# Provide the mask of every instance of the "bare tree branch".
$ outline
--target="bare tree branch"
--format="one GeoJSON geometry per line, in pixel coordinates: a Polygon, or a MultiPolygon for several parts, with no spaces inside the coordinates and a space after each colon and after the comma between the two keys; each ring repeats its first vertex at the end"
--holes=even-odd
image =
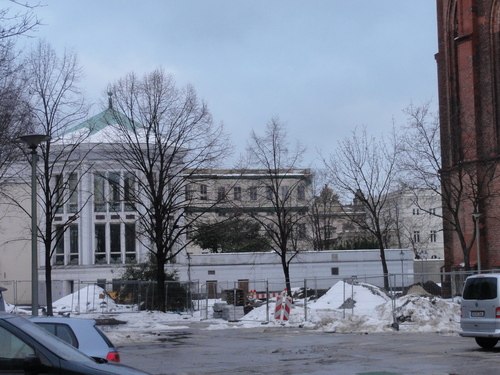
{"type": "Polygon", "coordinates": [[[186,246],[185,237],[195,221],[203,213],[186,214],[195,204],[194,198],[186,194],[186,187],[202,169],[215,167],[230,153],[231,147],[222,125],[215,125],[206,103],[198,99],[193,87],[189,85],[181,89],[176,88],[173,76],[167,74],[161,69],[157,69],[141,78],[132,73],[117,81],[109,87],[113,94],[114,118],[109,123],[114,129],[115,145],[110,155],[117,155],[113,162],[126,171],[132,178],[137,192],[127,198],[139,214],[139,236],[142,243],[155,258],[158,265],[159,309],[165,312],[165,295],[164,290],[165,272],[164,268],[166,263],[174,258],[186,246]]]}
{"type": "Polygon", "coordinates": [[[304,245],[307,207],[309,202],[312,198],[308,193],[312,177],[308,169],[304,170],[298,169],[306,149],[297,142],[293,147],[288,139],[285,126],[278,118],[273,118],[269,122],[263,135],[259,135],[253,131],[247,150],[252,167],[262,169],[265,178],[259,180],[259,189],[264,198],[259,200],[270,206],[270,210],[254,210],[249,215],[265,229],[271,240],[271,246],[274,252],[279,256],[284,274],[287,291],[291,296],[291,289],[289,267],[291,262],[308,244],[304,245]],[[297,198],[304,193],[301,200],[297,198]]]}
{"type": "Polygon", "coordinates": [[[365,127],[361,132],[354,130],[351,138],[346,138],[340,142],[335,152],[331,154],[328,160],[323,159],[329,175],[331,184],[334,189],[344,201],[353,199],[353,206],[343,205],[344,214],[354,223],[362,229],[367,231],[373,235],[379,245],[381,261],[384,274],[384,285],[388,288],[388,270],[385,257],[386,237],[394,228],[394,220],[388,208],[388,194],[395,189],[398,175],[398,158],[399,154],[398,137],[394,130],[387,141],[382,137],[378,139],[368,136],[365,127]],[[360,213],[355,207],[360,207],[364,210],[360,213]]]}

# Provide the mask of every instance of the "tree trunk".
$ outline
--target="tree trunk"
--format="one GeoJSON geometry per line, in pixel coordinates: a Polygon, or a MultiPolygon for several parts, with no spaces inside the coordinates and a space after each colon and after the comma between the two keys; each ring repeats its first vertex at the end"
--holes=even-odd
{"type": "MultiPolygon", "coordinates": [[[[51,270],[50,255],[46,257],[45,273],[46,297],[46,312],[47,316],[53,316],[52,299],[52,287],[51,270]]],[[[47,251],[46,254],[48,253],[47,251]]]]}
{"type": "Polygon", "coordinates": [[[291,284],[289,270],[289,266],[286,260],[286,253],[285,251],[285,255],[283,255],[281,256],[282,266],[285,278],[285,286],[287,291],[287,295],[291,297],[292,295],[291,288],[291,284]]]}
{"type": "Polygon", "coordinates": [[[382,246],[380,246],[380,256],[382,264],[383,271],[384,277],[384,286],[385,290],[389,291],[389,282],[388,269],[385,254],[385,248],[382,246]]]}
{"type": "Polygon", "coordinates": [[[166,312],[166,301],[165,296],[166,292],[165,283],[166,280],[164,268],[165,263],[164,259],[160,259],[160,257],[157,257],[157,276],[158,298],[158,310],[164,312],[166,312]]]}
{"type": "Polygon", "coordinates": [[[470,252],[468,251],[464,251],[464,268],[466,271],[470,271],[471,270],[470,261],[470,252]]]}

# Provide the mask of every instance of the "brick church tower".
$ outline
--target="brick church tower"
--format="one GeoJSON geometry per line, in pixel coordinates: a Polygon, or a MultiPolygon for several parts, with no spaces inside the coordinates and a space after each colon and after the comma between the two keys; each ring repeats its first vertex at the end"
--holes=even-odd
{"type": "Polygon", "coordinates": [[[439,50],[437,56],[442,155],[442,171],[443,187],[459,195],[455,202],[457,209],[443,209],[450,219],[455,212],[458,216],[463,237],[459,235],[454,227],[444,220],[445,258],[445,271],[464,268],[467,261],[472,270],[478,267],[476,228],[473,212],[478,216],[477,228],[479,232],[480,253],[479,262],[481,270],[500,268],[500,0],[437,0],[439,50]],[[462,185],[463,191],[457,188],[462,185]]]}

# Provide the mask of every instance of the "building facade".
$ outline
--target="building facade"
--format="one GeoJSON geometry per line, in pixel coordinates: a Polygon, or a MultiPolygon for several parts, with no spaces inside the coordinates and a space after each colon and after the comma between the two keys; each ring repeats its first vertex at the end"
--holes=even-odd
{"type": "Polygon", "coordinates": [[[439,50],[436,56],[438,69],[439,101],[442,153],[442,172],[443,189],[459,192],[455,187],[460,183],[463,187],[459,209],[444,206],[445,269],[477,268],[480,260],[482,269],[500,268],[500,232],[497,227],[500,216],[500,186],[498,161],[500,154],[500,0],[437,0],[439,50]],[[463,238],[459,237],[456,230],[446,218],[453,220],[454,213],[458,218],[463,238]],[[476,230],[474,216],[479,217],[478,230],[480,247],[476,247],[476,230]],[[464,252],[465,246],[470,248],[464,252]]]}
{"type": "Polygon", "coordinates": [[[388,205],[391,215],[394,219],[395,227],[390,236],[388,246],[392,248],[412,249],[414,258],[419,259],[444,259],[444,252],[442,222],[442,214],[441,197],[431,189],[402,189],[389,194],[388,205]]]}
{"type": "MultiPolygon", "coordinates": [[[[193,225],[188,234],[188,242],[195,232],[197,224],[210,224],[221,223],[232,217],[251,220],[258,223],[261,227],[261,235],[267,235],[276,230],[278,225],[277,212],[285,212],[286,218],[294,227],[298,248],[305,250],[311,249],[310,240],[310,230],[307,218],[312,197],[311,173],[309,169],[294,169],[271,174],[265,170],[252,169],[240,170],[214,170],[199,171],[195,174],[190,174],[186,188],[187,202],[190,202],[186,208],[186,215],[189,221],[193,221],[193,225]]],[[[188,254],[204,254],[209,253],[209,249],[202,249],[191,242],[185,247],[188,254]]]]}

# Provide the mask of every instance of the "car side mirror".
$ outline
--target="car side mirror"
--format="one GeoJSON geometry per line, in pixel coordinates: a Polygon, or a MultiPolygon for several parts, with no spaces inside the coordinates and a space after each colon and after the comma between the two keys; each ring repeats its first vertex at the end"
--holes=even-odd
{"type": "Polygon", "coordinates": [[[38,374],[42,372],[44,368],[43,364],[41,362],[40,358],[33,354],[29,354],[24,358],[23,367],[25,374],[30,375],[34,375],[38,374]]]}

